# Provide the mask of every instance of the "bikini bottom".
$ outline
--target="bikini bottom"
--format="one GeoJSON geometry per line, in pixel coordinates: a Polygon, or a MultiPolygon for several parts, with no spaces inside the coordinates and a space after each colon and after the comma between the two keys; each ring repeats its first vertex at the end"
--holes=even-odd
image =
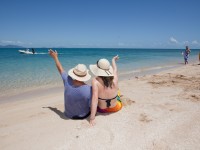
{"type": "Polygon", "coordinates": [[[97,111],[101,113],[109,113],[116,112],[120,110],[121,110],[122,106],[122,103],[119,101],[117,101],[117,103],[115,107],[102,109],[98,107],[97,106],[97,111]]]}

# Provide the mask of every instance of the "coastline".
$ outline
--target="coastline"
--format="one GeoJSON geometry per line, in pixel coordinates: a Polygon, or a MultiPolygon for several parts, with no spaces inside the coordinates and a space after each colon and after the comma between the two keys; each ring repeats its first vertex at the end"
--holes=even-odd
{"type": "MultiPolygon", "coordinates": [[[[12,101],[16,101],[24,98],[25,97],[28,99],[29,96],[45,95],[47,93],[56,92],[63,92],[63,83],[61,78],[59,77],[56,83],[51,84],[47,85],[46,82],[43,86],[39,86],[35,85],[31,87],[27,88],[22,88],[13,90],[9,90],[5,91],[0,94],[0,104],[3,103],[11,102],[12,101]],[[59,91],[58,90],[59,88],[59,91]]],[[[134,77],[137,77],[149,75],[157,73],[174,68],[177,68],[183,66],[179,64],[169,64],[164,66],[150,67],[142,68],[130,71],[126,71],[120,72],[119,70],[119,79],[123,81],[124,80],[134,77]]],[[[87,84],[91,85],[91,80],[88,81],[87,84]]],[[[92,77],[94,76],[90,73],[92,76],[92,77]]],[[[57,74],[58,76],[60,75],[58,74],[57,74]]]]}
{"type": "MultiPolygon", "coordinates": [[[[42,91],[47,90],[50,88],[58,87],[62,87],[63,85],[62,81],[56,68],[55,64],[47,53],[48,49],[44,48],[37,48],[37,55],[23,55],[19,54],[18,49],[1,49],[0,78],[0,100],[5,99],[9,96],[13,95],[14,96],[28,92],[33,91],[39,91],[40,88],[42,91]]],[[[62,49],[59,49],[59,54],[60,60],[66,70],[68,70],[78,63],[83,63],[87,65],[87,67],[92,63],[102,57],[106,58],[110,61],[113,56],[118,54],[120,56],[120,60],[118,61],[118,65],[120,80],[123,79],[129,78],[134,75],[135,76],[142,76],[148,74],[152,74],[156,73],[174,66],[181,66],[183,61],[180,49],[108,49],[94,49],[75,49],[66,48],[62,49]]],[[[192,60],[197,60],[197,56],[198,50],[194,49],[189,58],[189,63],[193,63],[192,60]]],[[[90,84],[91,81],[87,82],[90,84]]]]}
{"type": "Polygon", "coordinates": [[[17,100],[0,104],[0,149],[4,150],[15,149],[57,149],[55,150],[67,149],[145,149],[200,149],[200,138],[199,134],[200,130],[200,71],[198,63],[194,63],[176,68],[172,68],[158,73],[137,77],[133,75],[129,78],[123,79],[119,84],[123,100],[124,99],[131,101],[131,103],[126,103],[120,112],[102,115],[98,113],[96,117],[96,126],[90,127],[87,119],[75,121],[64,117],[62,113],[64,109],[63,102],[63,88],[52,89],[42,94],[31,93],[32,95],[19,96],[17,100]]]}

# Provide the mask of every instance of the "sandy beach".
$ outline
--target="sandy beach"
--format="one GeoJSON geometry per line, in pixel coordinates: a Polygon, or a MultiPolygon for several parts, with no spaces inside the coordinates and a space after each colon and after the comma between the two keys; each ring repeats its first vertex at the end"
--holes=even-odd
{"type": "Polygon", "coordinates": [[[15,101],[4,102],[0,104],[0,149],[3,150],[52,150],[72,150],[80,149],[84,150],[93,149],[110,149],[125,150],[127,149],[134,150],[195,150],[200,149],[200,66],[196,63],[168,70],[156,74],[139,77],[133,76],[120,82],[119,85],[124,102],[124,106],[121,111],[111,114],[102,114],[98,113],[96,117],[96,126],[90,127],[87,119],[83,120],[72,120],[65,118],[62,112],[64,108],[63,101],[63,89],[59,88],[50,90],[42,94],[32,93],[31,92],[20,97],[15,96],[17,100],[15,101]]]}

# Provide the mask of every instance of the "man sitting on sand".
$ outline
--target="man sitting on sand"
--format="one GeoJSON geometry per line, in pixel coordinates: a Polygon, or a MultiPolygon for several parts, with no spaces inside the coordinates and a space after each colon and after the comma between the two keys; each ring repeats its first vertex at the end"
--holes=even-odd
{"type": "Polygon", "coordinates": [[[67,74],[64,70],[58,58],[58,54],[57,51],[54,51],[50,49],[49,52],[50,56],[53,58],[56,64],[58,70],[61,75],[62,79],[63,79],[65,91],[64,92],[64,101],[65,109],[64,113],[66,117],[73,119],[82,119],[87,118],[90,114],[90,109],[91,93],[91,86],[85,84],[84,82],[90,79],[91,76],[89,75],[87,67],[83,64],[79,64],[73,68],[68,71],[68,76],[67,74]]]}

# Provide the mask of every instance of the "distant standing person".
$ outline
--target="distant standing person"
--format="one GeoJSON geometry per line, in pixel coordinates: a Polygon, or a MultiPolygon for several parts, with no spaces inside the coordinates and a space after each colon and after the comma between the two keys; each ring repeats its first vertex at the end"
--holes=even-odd
{"type": "Polygon", "coordinates": [[[191,51],[187,45],[186,48],[184,52],[182,52],[182,53],[184,57],[185,66],[187,63],[188,65],[188,58],[191,51]]]}
{"type": "Polygon", "coordinates": [[[200,64],[200,51],[199,53],[199,66],[200,64]]]}
{"type": "Polygon", "coordinates": [[[35,51],[32,47],[32,53],[35,54],[35,51]]]}
{"type": "Polygon", "coordinates": [[[65,72],[58,58],[58,54],[57,51],[54,51],[50,49],[49,52],[50,55],[54,60],[56,64],[56,66],[63,80],[64,86],[64,103],[65,109],[64,113],[66,117],[73,119],[82,119],[87,118],[90,114],[90,105],[92,94],[92,90],[91,86],[88,85],[84,83],[84,82],[89,80],[91,76],[90,77],[89,71],[85,65],[83,64],[79,64],[73,68],[68,71],[68,74],[65,72]]]}

